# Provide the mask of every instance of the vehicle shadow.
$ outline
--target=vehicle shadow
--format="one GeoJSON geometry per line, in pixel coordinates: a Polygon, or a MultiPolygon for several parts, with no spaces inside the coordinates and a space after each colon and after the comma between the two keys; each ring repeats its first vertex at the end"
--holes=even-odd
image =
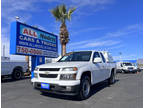
{"type": "MultiPolygon", "coordinates": [[[[49,93],[43,93],[45,94],[41,93],[41,95],[53,98],[56,98],[66,100],[77,101],[81,101],[83,100],[79,100],[77,96],[70,96],[57,94],[49,93]]],[[[91,89],[91,93],[89,98],[92,98],[90,97],[97,93],[103,89],[107,87],[110,87],[110,84],[109,86],[107,81],[102,81],[104,82],[101,82],[92,86],[91,89]]],[[[120,80],[116,79],[115,82],[116,83],[120,80]]]]}
{"type": "Polygon", "coordinates": [[[1,83],[6,83],[19,81],[29,79],[32,77],[23,77],[23,78],[19,80],[15,80],[10,77],[9,78],[5,78],[1,79],[1,83]]]}
{"type": "MultiPolygon", "coordinates": [[[[92,86],[91,89],[91,93],[90,97],[96,93],[107,87],[111,87],[112,85],[110,85],[109,86],[108,81],[104,81],[102,82],[101,82],[92,86]]],[[[116,79],[113,85],[116,83],[120,80],[118,79],[116,79]]]]}

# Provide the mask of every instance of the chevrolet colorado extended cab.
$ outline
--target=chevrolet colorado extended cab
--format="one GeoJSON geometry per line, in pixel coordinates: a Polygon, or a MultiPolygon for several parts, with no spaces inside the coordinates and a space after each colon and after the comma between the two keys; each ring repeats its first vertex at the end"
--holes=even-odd
{"type": "Polygon", "coordinates": [[[32,79],[31,80],[35,89],[39,90],[43,93],[49,92],[62,94],[69,95],[76,95],[81,99],[86,99],[90,96],[91,86],[102,81],[107,80],[109,84],[113,84],[115,80],[116,66],[112,59],[107,52],[97,51],[80,51],[78,52],[71,52],[62,57],[55,63],[51,63],[40,65],[35,68],[34,74],[34,78],[32,79]]]}

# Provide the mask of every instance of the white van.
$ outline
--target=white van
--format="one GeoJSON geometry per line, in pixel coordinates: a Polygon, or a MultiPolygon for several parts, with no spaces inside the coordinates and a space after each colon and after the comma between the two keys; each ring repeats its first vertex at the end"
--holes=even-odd
{"type": "Polygon", "coordinates": [[[128,73],[129,72],[133,73],[137,72],[137,66],[129,62],[118,62],[116,63],[117,71],[117,72],[124,73],[128,73]]]}
{"type": "Polygon", "coordinates": [[[2,78],[7,77],[11,77],[16,80],[17,80],[21,79],[25,71],[26,72],[28,67],[27,65],[27,62],[25,61],[12,60],[11,61],[9,57],[3,57],[2,55],[1,60],[1,74],[2,78]]]}

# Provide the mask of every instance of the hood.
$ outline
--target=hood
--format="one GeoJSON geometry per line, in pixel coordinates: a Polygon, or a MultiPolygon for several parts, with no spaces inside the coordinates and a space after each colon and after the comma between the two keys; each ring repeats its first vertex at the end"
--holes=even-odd
{"type": "Polygon", "coordinates": [[[124,67],[130,68],[134,68],[136,66],[126,66],[124,67]]]}
{"type": "Polygon", "coordinates": [[[44,64],[37,66],[40,68],[57,68],[70,67],[81,67],[86,65],[90,62],[58,62],[54,63],[50,63],[44,64]]]}
{"type": "Polygon", "coordinates": [[[133,66],[125,66],[124,68],[126,69],[131,68],[135,69],[137,67],[133,66]]]}

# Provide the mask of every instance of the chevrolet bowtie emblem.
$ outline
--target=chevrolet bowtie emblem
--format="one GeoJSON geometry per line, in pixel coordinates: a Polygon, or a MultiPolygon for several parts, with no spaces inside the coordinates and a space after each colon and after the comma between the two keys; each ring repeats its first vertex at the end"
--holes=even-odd
{"type": "Polygon", "coordinates": [[[49,72],[45,72],[45,74],[49,74],[49,72]]]}

